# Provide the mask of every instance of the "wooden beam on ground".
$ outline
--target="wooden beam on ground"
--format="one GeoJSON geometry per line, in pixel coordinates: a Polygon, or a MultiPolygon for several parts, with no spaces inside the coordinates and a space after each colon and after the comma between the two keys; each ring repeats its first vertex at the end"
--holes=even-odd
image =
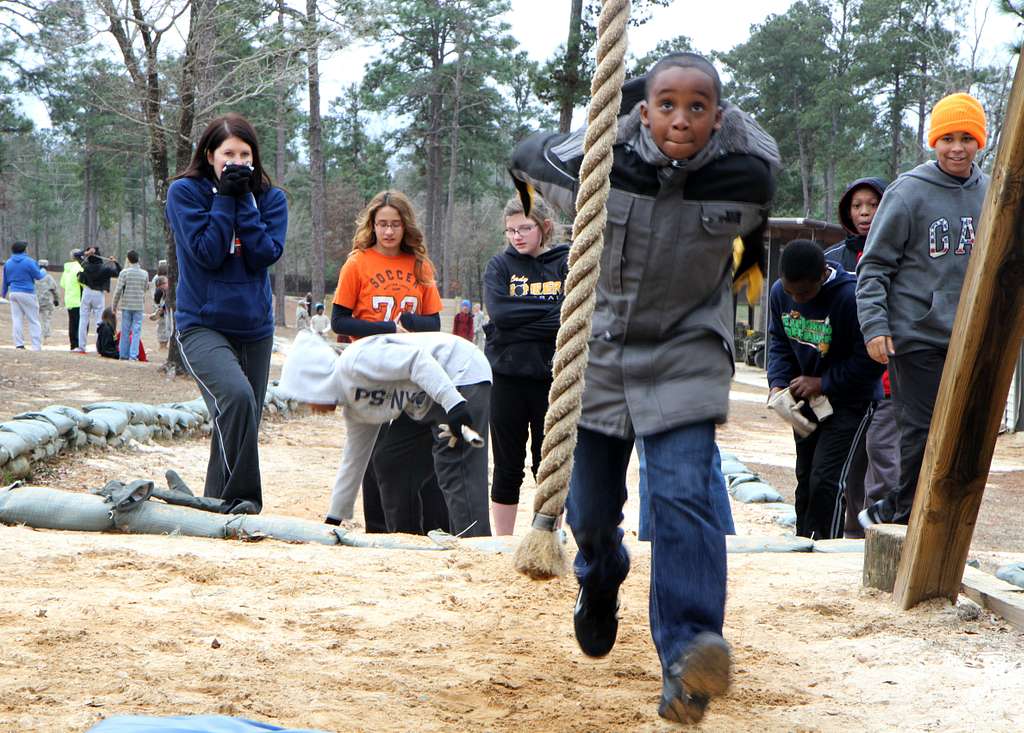
{"type": "Polygon", "coordinates": [[[984,572],[968,566],[965,571],[961,587],[961,592],[983,607],[998,615],[1020,630],[1024,631],[1024,589],[1001,580],[984,572]]]}
{"type": "Polygon", "coordinates": [[[1010,96],[996,160],[963,288],[937,400],[894,592],[894,601],[907,610],[923,600],[936,597],[957,597],[1024,328],[1024,64],[1019,60],[1010,96]]]}
{"type": "Polygon", "coordinates": [[[890,594],[893,590],[907,530],[907,526],[892,524],[879,524],[867,528],[865,535],[862,584],[866,587],[872,587],[890,594]]]}

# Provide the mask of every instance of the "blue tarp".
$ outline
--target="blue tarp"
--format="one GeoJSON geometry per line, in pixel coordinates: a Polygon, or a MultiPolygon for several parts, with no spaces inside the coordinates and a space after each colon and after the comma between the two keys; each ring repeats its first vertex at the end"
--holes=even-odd
{"type": "Polygon", "coordinates": [[[325,733],[308,729],[283,728],[270,724],[221,716],[190,716],[168,717],[128,716],[116,716],[105,720],[90,729],[88,733],[252,733],[266,731],[275,731],[283,733],[325,733]]]}

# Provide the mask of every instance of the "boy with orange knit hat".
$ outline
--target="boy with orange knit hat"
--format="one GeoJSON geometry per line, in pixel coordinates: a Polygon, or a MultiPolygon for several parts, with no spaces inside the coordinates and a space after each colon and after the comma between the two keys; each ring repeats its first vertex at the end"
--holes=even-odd
{"type": "Polygon", "coordinates": [[[901,439],[900,478],[896,488],[884,499],[866,508],[858,517],[864,527],[881,522],[906,524],[909,520],[933,410],[963,284],[989,180],[973,161],[986,142],[986,121],[982,105],[968,94],[956,93],[941,99],[932,110],[928,139],[936,157],[901,175],[885,192],[873,222],[858,269],[857,299],[859,320],[869,355],[878,363],[888,364],[901,439]]]}

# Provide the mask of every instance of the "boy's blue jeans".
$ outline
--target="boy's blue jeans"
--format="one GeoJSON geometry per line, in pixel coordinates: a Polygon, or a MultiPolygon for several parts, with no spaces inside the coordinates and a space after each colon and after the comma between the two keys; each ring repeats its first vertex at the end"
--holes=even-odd
{"type": "MultiPolygon", "coordinates": [[[[720,453],[716,442],[714,450],[714,458],[712,466],[712,476],[711,497],[714,502],[720,523],[727,535],[736,535],[731,509],[728,490],[724,475],[721,471],[721,462],[720,453]]],[[[647,542],[651,541],[649,498],[644,438],[637,436],[635,445],[639,461],[639,515],[638,540],[647,542]]]]}
{"type": "MultiPolygon", "coordinates": [[[[649,613],[652,636],[664,671],[676,661],[695,636],[703,630],[722,634],[726,589],[726,543],[720,503],[716,498],[714,425],[711,421],[677,428],[643,438],[649,496],[649,525],[652,548],[649,613]]],[[[573,567],[580,585],[599,595],[614,593],[629,572],[629,557],[622,543],[622,508],[626,499],[625,477],[633,441],[604,435],[580,427],[567,505],[567,518],[579,548],[573,567]]]]}

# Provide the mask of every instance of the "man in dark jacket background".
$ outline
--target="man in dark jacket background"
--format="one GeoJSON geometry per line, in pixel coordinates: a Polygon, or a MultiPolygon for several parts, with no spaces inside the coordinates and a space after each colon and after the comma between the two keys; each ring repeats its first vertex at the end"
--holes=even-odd
{"type": "Polygon", "coordinates": [[[81,253],[80,260],[83,271],[77,275],[83,287],[80,305],[78,347],[76,351],[83,354],[86,350],[88,331],[91,322],[98,328],[105,305],[105,292],[109,291],[111,279],[118,276],[121,269],[119,264],[114,258],[102,257],[99,248],[94,246],[81,253]]]}
{"type": "Polygon", "coordinates": [[[856,278],[837,264],[829,264],[818,245],[808,240],[793,240],[784,248],[780,262],[781,278],[772,288],[770,296],[770,342],[768,356],[769,406],[795,426],[797,487],[796,492],[797,535],[817,539],[842,538],[845,524],[845,482],[852,460],[863,440],[881,389],[879,378],[884,368],[868,356],[858,322],[855,292],[856,278]],[[807,409],[813,400],[814,411],[807,409]]]}

